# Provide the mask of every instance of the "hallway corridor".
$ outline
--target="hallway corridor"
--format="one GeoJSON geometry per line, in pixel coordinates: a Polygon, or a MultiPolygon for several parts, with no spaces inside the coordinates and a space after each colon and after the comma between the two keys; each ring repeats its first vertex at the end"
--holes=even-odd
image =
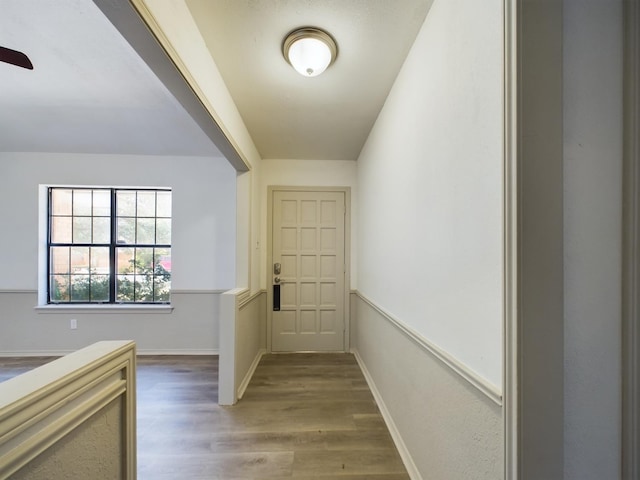
{"type": "MultiPolygon", "coordinates": [[[[217,406],[217,356],[139,356],[137,360],[138,432],[138,479],[143,480],[216,480],[287,479],[404,480],[409,478],[353,354],[290,354],[263,356],[243,399],[233,407],[217,406]]],[[[0,380],[4,380],[52,359],[48,358],[0,359],[0,380]]]]}

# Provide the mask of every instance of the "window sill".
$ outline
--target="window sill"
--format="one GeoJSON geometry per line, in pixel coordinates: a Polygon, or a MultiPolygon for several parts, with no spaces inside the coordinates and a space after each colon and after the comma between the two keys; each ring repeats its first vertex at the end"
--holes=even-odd
{"type": "Polygon", "coordinates": [[[33,308],[38,313],[46,314],[65,313],[133,313],[131,314],[148,313],[165,314],[172,313],[174,307],[170,304],[154,305],[135,305],[109,304],[89,305],[85,304],[79,305],[63,305],[52,304],[48,305],[40,305],[33,308]]]}

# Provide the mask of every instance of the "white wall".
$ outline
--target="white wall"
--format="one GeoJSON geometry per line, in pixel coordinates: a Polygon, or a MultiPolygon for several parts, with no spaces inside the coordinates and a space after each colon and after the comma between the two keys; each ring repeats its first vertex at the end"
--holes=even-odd
{"type": "Polygon", "coordinates": [[[250,241],[250,292],[254,293],[262,288],[263,263],[262,254],[265,245],[262,235],[262,204],[263,200],[262,195],[262,161],[254,163],[251,173],[251,216],[250,220],[251,224],[250,241]]]}
{"type": "Polygon", "coordinates": [[[380,307],[456,358],[497,387],[501,387],[502,365],[502,90],[502,1],[436,0],[433,5],[358,160],[358,290],[380,307]]]}
{"type": "Polygon", "coordinates": [[[144,0],[144,4],[161,29],[162,33],[170,43],[177,56],[188,72],[192,86],[198,93],[202,95],[201,99],[216,121],[239,151],[245,161],[253,166],[261,159],[237,108],[194,20],[185,0],[175,0],[168,2],[161,0],[144,0]]]}
{"type": "Polygon", "coordinates": [[[0,280],[0,323],[2,330],[0,351],[24,352],[73,350],[95,340],[116,338],[134,338],[144,351],[212,351],[217,349],[217,301],[214,291],[232,288],[235,282],[235,202],[236,174],[226,160],[214,158],[20,153],[0,153],[0,222],[3,232],[0,236],[0,263],[7,273],[0,280]],[[172,314],[124,314],[111,311],[107,314],[84,313],[77,316],[79,327],[77,331],[68,330],[70,314],[41,314],[34,312],[38,282],[38,185],[71,185],[140,186],[171,187],[173,192],[172,247],[172,290],[176,292],[172,314]]]}
{"type": "MultiPolygon", "coordinates": [[[[262,181],[260,195],[262,209],[261,213],[263,234],[261,243],[264,247],[262,251],[262,264],[266,266],[267,256],[266,248],[268,243],[266,238],[267,226],[267,186],[282,186],[351,187],[351,217],[352,221],[351,228],[351,289],[357,288],[357,248],[355,248],[357,237],[356,219],[358,214],[357,201],[357,165],[356,161],[320,160],[288,160],[270,159],[261,161],[262,175],[262,181]]],[[[266,277],[262,277],[262,288],[266,288],[266,277]]]]}
{"type": "Polygon", "coordinates": [[[365,371],[387,421],[414,478],[468,478],[493,480],[503,478],[504,437],[500,394],[502,386],[502,196],[503,180],[502,49],[503,16],[501,0],[435,0],[358,160],[358,275],[356,307],[352,307],[352,346],[365,371]]]}
{"type": "Polygon", "coordinates": [[[354,293],[351,298],[353,343],[352,347],[376,398],[412,479],[456,480],[460,479],[479,480],[498,480],[503,478],[503,427],[501,406],[470,384],[447,365],[396,326],[383,314],[354,293]]]}
{"type": "Polygon", "coordinates": [[[620,337],[622,152],[622,2],[599,0],[564,0],[564,86],[565,262],[565,480],[613,479],[620,477],[621,367],[620,337]]]}
{"type": "Polygon", "coordinates": [[[185,0],[177,0],[167,2],[160,0],[144,0],[144,5],[152,14],[145,17],[152,19],[151,27],[160,29],[162,40],[168,42],[168,49],[205,106],[251,171],[238,176],[237,244],[236,253],[238,275],[234,287],[247,287],[253,292],[259,290],[262,273],[260,238],[260,168],[261,158],[236,106],[195,22],[185,0]]]}

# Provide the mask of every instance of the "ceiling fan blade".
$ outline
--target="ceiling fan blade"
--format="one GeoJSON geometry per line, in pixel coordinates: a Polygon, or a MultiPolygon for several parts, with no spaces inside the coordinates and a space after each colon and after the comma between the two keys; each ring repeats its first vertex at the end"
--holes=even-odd
{"type": "Polygon", "coordinates": [[[24,53],[0,46],[0,61],[18,66],[24,68],[28,69],[33,70],[33,65],[29,59],[24,53]]]}

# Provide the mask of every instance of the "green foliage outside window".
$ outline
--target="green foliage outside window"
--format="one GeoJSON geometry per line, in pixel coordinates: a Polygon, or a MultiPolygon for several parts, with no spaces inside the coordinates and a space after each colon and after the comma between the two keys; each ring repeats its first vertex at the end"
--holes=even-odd
{"type": "MultiPolygon", "coordinates": [[[[123,275],[119,275],[117,281],[117,301],[125,303],[136,302],[150,303],[155,302],[169,302],[170,298],[171,274],[161,263],[157,262],[151,267],[142,260],[130,260],[131,266],[123,271],[123,275]]],[[[59,275],[53,278],[51,297],[51,302],[108,302],[110,294],[109,276],[97,275],[93,272],[88,275],[72,275],[63,279],[59,275]]]]}
{"type": "Polygon", "coordinates": [[[135,260],[129,260],[130,266],[122,271],[117,280],[117,300],[123,302],[168,302],[170,295],[170,287],[171,273],[160,263],[160,255],[155,254],[152,262],[145,261],[145,259],[137,257],[135,260]]]}

